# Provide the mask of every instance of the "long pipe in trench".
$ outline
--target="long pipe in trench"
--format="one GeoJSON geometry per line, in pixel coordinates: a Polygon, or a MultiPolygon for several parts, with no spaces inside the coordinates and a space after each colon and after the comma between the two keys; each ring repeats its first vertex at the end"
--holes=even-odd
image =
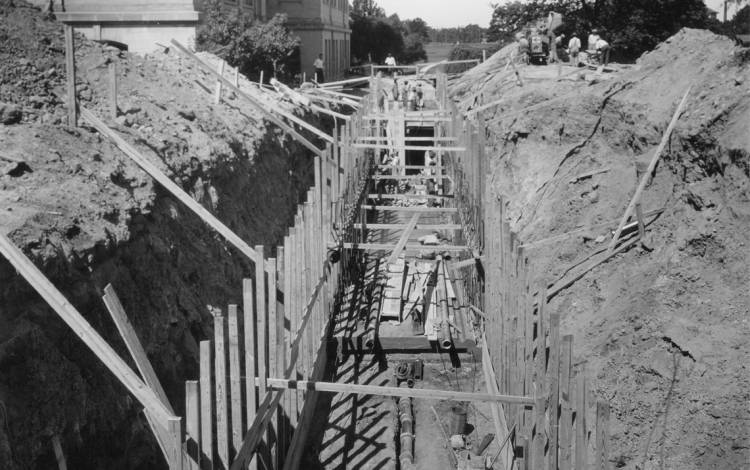
{"type": "MultiPolygon", "coordinates": [[[[399,460],[401,470],[412,470],[416,469],[414,462],[414,429],[412,407],[412,402],[410,397],[400,397],[398,402],[400,429],[400,449],[399,460]]],[[[405,382],[401,387],[406,387],[405,382]]]]}

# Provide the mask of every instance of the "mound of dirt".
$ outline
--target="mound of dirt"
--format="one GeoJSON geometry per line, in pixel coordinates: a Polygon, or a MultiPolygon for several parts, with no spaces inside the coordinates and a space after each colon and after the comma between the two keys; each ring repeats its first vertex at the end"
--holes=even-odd
{"type": "MultiPolygon", "coordinates": [[[[125,359],[128,355],[100,299],[104,285],[113,283],[178,414],[184,400],[184,379],[197,377],[198,342],[212,337],[210,310],[240,300],[242,278],[253,273],[250,264],[97,132],[85,125],[69,128],[61,99],[65,76],[61,26],[24,2],[0,0],[0,103],[21,111],[20,121],[0,126],[0,231],[10,236],[125,359]]],[[[250,244],[274,246],[281,240],[313,176],[309,152],[275,128],[267,127],[259,112],[226,90],[219,105],[213,102],[216,81],[170,50],[140,58],[77,36],[76,59],[79,100],[250,244]],[[117,66],[119,116],[112,120],[108,103],[108,64],[117,66]]],[[[137,406],[126,392],[4,259],[0,259],[0,469],[51,468],[56,465],[49,438],[59,434],[70,468],[163,468],[160,452],[137,406]]],[[[242,89],[261,97],[262,93],[241,77],[242,89]]],[[[216,57],[202,56],[215,65],[216,57]]]]}
{"type": "Polygon", "coordinates": [[[487,122],[492,187],[506,199],[511,226],[521,234],[537,278],[555,282],[566,269],[605,247],[636,189],[636,163],[647,164],[683,94],[691,88],[687,104],[642,201],[643,211],[656,218],[647,231],[648,250],[637,246],[601,265],[553,299],[551,307],[562,315],[564,332],[576,334],[575,364],[584,364],[598,387],[593,393],[610,401],[613,407],[611,459],[615,467],[633,469],[672,468],[740,468],[750,460],[748,393],[750,382],[746,365],[749,361],[750,250],[746,242],[750,218],[750,136],[746,130],[750,114],[750,68],[747,52],[728,39],[706,31],[684,29],[644,56],[632,67],[613,65],[614,72],[601,73],[564,66],[520,66],[523,87],[501,61],[459,81],[453,91],[463,110],[498,101],[480,113],[487,122]]]}

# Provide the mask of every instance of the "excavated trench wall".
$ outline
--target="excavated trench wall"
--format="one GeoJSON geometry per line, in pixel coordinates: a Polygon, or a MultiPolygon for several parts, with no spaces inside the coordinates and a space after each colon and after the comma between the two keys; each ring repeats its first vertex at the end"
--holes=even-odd
{"type": "MultiPolygon", "coordinates": [[[[198,377],[198,342],[213,337],[211,310],[241,302],[241,279],[252,274],[252,265],[191,212],[158,186],[152,202],[145,210],[127,213],[129,236],[124,240],[100,240],[94,243],[79,243],[87,233],[71,228],[62,234],[41,230],[33,238],[23,229],[10,234],[66,297],[132,366],[132,362],[101,300],[102,290],[110,282],[120,297],[177,414],[184,415],[184,380],[198,377]]],[[[138,404],[100,362],[3,258],[0,267],[0,468],[8,470],[57,468],[50,438],[59,434],[69,468],[149,469],[166,467],[138,404]]],[[[209,167],[194,164],[175,176],[187,190],[251,245],[263,244],[270,248],[282,239],[298,202],[312,181],[311,159],[307,151],[293,143],[282,145],[276,130],[269,128],[252,150],[239,140],[228,142],[235,158],[219,159],[209,167]]],[[[116,212],[109,217],[126,217],[116,212]]]]}

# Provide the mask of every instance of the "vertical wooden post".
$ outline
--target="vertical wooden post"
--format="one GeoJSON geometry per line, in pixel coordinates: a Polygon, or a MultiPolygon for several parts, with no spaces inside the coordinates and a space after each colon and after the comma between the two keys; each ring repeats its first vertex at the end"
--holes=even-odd
{"type": "MultiPolygon", "coordinates": [[[[276,277],[276,258],[269,258],[267,261],[267,267],[266,271],[267,279],[268,321],[267,319],[268,336],[267,351],[268,367],[266,376],[277,375],[277,319],[276,288],[277,284],[276,277]]],[[[278,408],[277,406],[268,424],[268,443],[271,453],[271,464],[274,468],[278,466],[278,429],[277,425],[278,417],[278,408]]]]}
{"type": "Polygon", "coordinates": [[[118,115],[117,94],[117,67],[115,62],[110,62],[108,66],[109,76],[109,101],[110,115],[111,119],[115,119],[118,115]]]}
{"type": "Polygon", "coordinates": [[[586,408],[585,365],[582,364],[576,375],[576,411],[575,426],[576,432],[575,469],[587,469],[588,463],[588,449],[586,423],[586,408]]]}
{"type": "Polygon", "coordinates": [[[550,469],[558,469],[558,450],[559,446],[558,442],[559,428],[559,381],[560,359],[560,314],[550,314],[550,347],[548,377],[550,386],[549,389],[549,410],[550,430],[549,455],[550,469]]]}
{"type": "Polygon", "coordinates": [[[201,440],[200,431],[200,393],[198,381],[186,381],[185,386],[186,404],[185,408],[186,434],[186,452],[190,459],[188,459],[189,470],[200,470],[201,455],[200,450],[200,444],[201,440]]]}
{"type": "Polygon", "coordinates": [[[183,461],[182,444],[183,440],[182,431],[182,418],[177,417],[168,419],[167,429],[169,437],[169,441],[167,445],[169,450],[169,466],[170,470],[183,470],[183,461]]]}
{"type": "MultiPolygon", "coordinates": [[[[246,422],[249,426],[255,419],[258,404],[257,391],[255,382],[257,362],[256,357],[256,324],[254,304],[253,281],[250,279],[243,279],[243,313],[245,361],[245,382],[246,404],[246,422]]],[[[257,470],[257,459],[252,459],[249,466],[249,470],[257,470]]]]}
{"type": "Polygon", "coordinates": [[[608,402],[603,400],[597,401],[596,420],[596,441],[597,469],[602,470],[609,470],[608,444],[609,424],[610,407],[608,402]]]}
{"type": "MultiPolygon", "coordinates": [[[[217,105],[221,102],[222,86],[222,80],[217,79],[215,95],[214,100],[217,105]]],[[[218,73],[223,76],[225,65],[225,61],[221,60],[218,66],[218,73]]]]}
{"type": "MultiPolygon", "coordinates": [[[[256,323],[257,333],[256,337],[257,345],[257,372],[259,379],[259,402],[263,401],[267,392],[266,385],[266,380],[267,374],[266,370],[267,338],[267,317],[266,294],[266,285],[264,264],[265,260],[259,260],[256,264],[255,280],[256,286],[255,292],[256,298],[256,323]]],[[[259,253],[264,253],[264,247],[258,244],[254,249],[259,253]]]]}
{"type": "Polygon", "coordinates": [[[200,341],[200,398],[201,416],[200,420],[201,428],[200,434],[201,440],[200,444],[201,452],[201,466],[202,470],[213,470],[213,431],[212,426],[213,420],[212,403],[212,390],[211,345],[211,341],[200,341]]]}
{"type": "Polygon", "coordinates": [[[218,465],[223,468],[229,468],[229,419],[228,396],[226,373],[227,368],[226,359],[226,318],[221,314],[214,316],[214,363],[216,412],[215,416],[216,428],[216,438],[218,465]]]}
{"type": "Polygon", "coordinates": [[[230,394],[231,426],[231,441],[233,449],[235,453],[240,449],[244,435],[244,429],[242,421],[242,382],[239,341],[239,325],[238,306],[233,304],[228,306],[228,331],[230,394]]]}
{"type": "Polygon", "coordinates": [[[239,88],[239,68],[235,66],[234,71],[233,82],[235,87],[239,88]]]}
{"type": "Polygon", "coordinates": [[[560,397],[561,407],[560,428],[559,443],[560,451],[559,466],[560,470],[571,470],[572,459],[571,456],[571,448],[573,428],[572,427],[572,400],[570,383],[571,367],[572,345],[573,339],[573,335],[565,335],[562,340],[561,366],[560,375],[560,397]]]}
{"type": "Polygon", "coordinates": [[[264,82],[264,71],[262,70],[261,69],[258,83],[259,87],[263,87],[262,86],[264,82]]]}
{"type": "Polygon", "coordinates": [[[546,439],[544,426],[545,418],[545,405],[546,401],[545,390],[546,360],[546,342],[545,321],[546,299],[546,288],[543,281],[537,293],[537,331],[535,367],[535,397],[537,398],[534,411],[535,417],[535,431],[533,439],[533,463],[532,468],[539,469],[544,469],[544,460],[546,439]]]}
{"type": "Polygon", "coordinates": [[[76,83],[75,62],[74,31],[73,25],[65,24],[64,29],[65,44],[66,64],[66,76],[67,80],[66,97],[68,120],[68,125],[72,127],[77,127],[76,83]]]}

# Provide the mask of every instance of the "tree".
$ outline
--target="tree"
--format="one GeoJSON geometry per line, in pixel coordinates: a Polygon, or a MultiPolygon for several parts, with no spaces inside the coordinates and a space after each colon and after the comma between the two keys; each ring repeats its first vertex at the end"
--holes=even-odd
{"type": "Polygon", "coordinates": [[[385,11],[380,7],[377,4],[374,0],[353,0],[351,14],[354,15],[368,17],[385,17],[385,11]]]}
{"type": "Polygon", "coordinates": [[[425,21],[420,18],[416,18],[414,19],[406,20],[402,23],[406,29],[407,33],[411,35],[415,35],[422,41],[420,42],[426,43],[430,41],[429,27],[425,21]]]}
{"type": "Polygon", "coordinates": [[[292,75],[297,71],[291,59],[299,44],[299,39],[291,34],[286,26],[287,16],[278,14],[266,23],[253,20],[251,16],[225,6],[221,0],[210,0],[205,5],[206,19],[196,32],[196,41],[197,49],[214,53],[226,60],[231,66],[239,68],[240,72],[251,78],[257,78],[263,70],[267,76],[279,74],[292,75]]]}

